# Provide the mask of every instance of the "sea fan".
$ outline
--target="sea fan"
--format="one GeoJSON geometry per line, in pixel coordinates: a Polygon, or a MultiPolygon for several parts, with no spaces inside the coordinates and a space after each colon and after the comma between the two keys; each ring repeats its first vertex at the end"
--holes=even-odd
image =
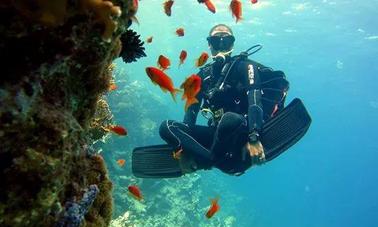
{"type": "Polygon", "coordinates": [[[139,35],[135,32],[131,30],[127,30],[120,38],[122,43],[122,49],[120,55],[125,63],[129,63],[135,61],[139,58],[143,57],[147,57],[144,51],[145,49],[143,46],[144,42],[139,39],[140,35],[139,35]]]}

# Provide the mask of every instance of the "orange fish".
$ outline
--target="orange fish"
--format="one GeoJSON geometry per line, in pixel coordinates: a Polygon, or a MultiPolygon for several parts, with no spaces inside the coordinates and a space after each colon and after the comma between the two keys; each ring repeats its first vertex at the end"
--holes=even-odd
{"type": "Polygon", "coordinates": [[[164,7],[164,11],[167,16],[171,16],[171,8],[174,2],[173,0],[170,0],[166,1],[163,3],[164,7]]]}
{"type": "Polygon", "coordinates": [[[174,159],[176,160],[180,160],[183,149],[181,149],[175,152],[174,150],[173,154],[172,154],[174,159]]]}
{"type": "Polygon", "coordinates": [[[273,108],[273,110],[271,114],[271,117],[273,117],[278,110],[278,104],[275,104],[273,108]]]}
{"type": "Polygon", "coordinates": [[[205,52],[203,52],[197,60],[196,58],[195,65],[196,67],[200,67],[204,65],[207,61],[209,57],[209,55],[205,52]]]}
{"type": "Polygon", "coordinates": [[[252,5],[253,4],[255,4],[259,1],[257,0],[251,0],[252,5]]]}
{"type": "Polygon", "coordinates": [[[133,7],[137,9],[136,10],[138,9],[138,0],[133,0],[133,7]]]}
{"type": "Polygon", "coordinates": [[[123,167],[125,163],[125,160],[123,159],[119,159],[118,161],[117,159],[117,164],[121,167],[123,167]]]}
{"type": "Polygon", "coordinates": [[[166,57],[162,55],[161,54],[158,58],[158,62],[157,63],[159,68],[163,70],[163,71],[167,69],[168,69],[171,64],[169,59],[166,57]]]}
{"type": "Polygon", "coordinates": [[[153,39],[153,36],[151,36],[147,38],[146,41],[147,43],[151,43],[153,39]]]}
{"type": "Polygon", "coordinates": [[[187,57],[187,52],[184,50],[182,50],[179,57],[180,61],[179,66],[182,65],[187,57]]]}
{"type": "Polygon", "coordinates": [[[113,82],[112,81],[109,85],[108,89],[109,91],[113,91],[117,89],[117,85],[113,82]]]}
{"type": "Polygon", "coordinates": [[[198,0],[199,3],[204,3],[210,12],[211,11],[213,13],[217,12],[216,11],[216,9],[214,5],[211,0],[198,0]]]}
{"type": "Polygon", "coordinates": [[[130,185],[129,187],[128,185],[128,190],[133,197],[138,200],[139,200],[139,201],[143,199],[143,197],[139,188],[137,187],[139,186],[134,185],[130,185]]]}
{"type": "Polygon", "coordinates": [[[121,136],[125,136],[127,135],[127,131],[124,127],[117,125],[109,125],[111,126],[103,127],[104,130],[109,132],[110,131],[116,134],[121,136]]]}
{"type": "Polygon", "coordinates": [[[215,213],[219,211],[220,207],[218,203],[218,199],[219,200],[217,197],[216,199],[212,199],[211,201],[211,205],[206,214],[207,219],[208,218],[211,218],[215,213]]]}
{"type": "Polygon", "coordinates": [[[230,7],[231,13],[232,11],[232,16],[236,18],[236,23],[240,20],[242,19],[242,3],[238,0],[232,0],[229,7],[230,7]]]}
{"type": "Polygon", "coordinates": [[[196,97],[199,92],[201,88],[201,79],[198,75],[194,74],[189,77],[181,84],[180,88],[184,89],[184,93],[182,97],[182,100],[186,99],[185,110],[186,112],[188,108],[191,104],[198,103],[198,101],[196,98],[196,97]]]}
{"type": "Polygon", "coordinates": [[[149,77],[153,83],[159,85],[160,87],[164,92],[169,91],[171,94],[174,101],[176,102],[176,93],[180,91],[180,90],[175,88],[173,84],[173,82],[170,77],[161,70],[157,68],[153,67],[147,67],[146,70],[146,72],[149,77]]]}
{"type": "Polygon", "coordinates": [[[176,30],[176,34],[180,37],[184,36],[184,29],[182,28],[177,28],[176,30]]]}

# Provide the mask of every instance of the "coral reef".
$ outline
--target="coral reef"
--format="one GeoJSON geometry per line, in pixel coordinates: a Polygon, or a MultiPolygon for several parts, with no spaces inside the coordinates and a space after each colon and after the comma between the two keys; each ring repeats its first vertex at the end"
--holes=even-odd
{"type": "Polygon", "coordinates": [[[109,133],[102,128],[113,123],[113,116],[111,112],[108,104],[106,100],[102,98],[100,98],[97,103],[97,106],[96,111],[92,120],[90,124],[90,129],[89,131],[90,137],[93,141],[97,141],[105,138],[108,134],[109,133]]]}
{"type": "Polygon", "coordinates": [[[108,68],[114,58],[118,57],[122,47],[119,37],[124,33],[129,25],[130,16],[136,13],[132,10],[132,0],[123,1],[91,0],[70,1],[66,0],[6,0],[0,2],[0,61],[2,65],[2,75],[0,79],[0,177],[3,181],[0,185],[0,226],[52,226],[58,223],[59,218],[68,210],[64,208],[68,201],[82,201],[94,194],[88,194],[84,190],[96,184],[99,191],[91,207],[87,207],[88,211],[81,224],[85,226],[105,226],[109,224],[112,212],[111,183],[108,177],[104,160],[87,145],[92,142],[89,131],[94,116],[100,99],[107,91],[111,78],[108,68]]]}
{"type": "MultiPolygon", "coordinates": [[[[137,201],[130,197],[123,198],[128,202],[128,209],[111,221],[110,226],[115,227],[146,226],[212,226],[227,227],[236,226],[236,219],[234,215],[239,211],[238,207],[238,203],[241,199],[231,193],[225,192],[221,194],[221,211],[209,220],[204,216],[210,204],[208,195],[215,193],[211,190],[205,189],[209,187],[218,188],[227,188],[212,175],[213,182],[204,181],[203,177],[197,174],[183,177],[179,179],[163,180],[156,181],[152,180],[146,180],[138,182],[144,190],[145,200],[144,202],[137,201]],[[235,210],[234,214],[230,214],[230,210],[235,210]],[[226,198],[231,198],[228,202],[226,198]]],[[[132,181],[134,179],[127,179],[132,181]]]]}
{"type": "Polygon", "coordinates": [[[93,14],[96,21],[103,25],[104,29],[103,30],[102,37],[105,41],[110,42],[112,37],[113,32],[116,30],[117,26],[118,23],[111,18],[113,17],[117,17],[121,16],[121,10],[119,6],[114,6],[112,2],[111,1],[95,0],[81,0],[80,2],[82,10],[86,11],[86,13],[91,14],[93,14]]]}

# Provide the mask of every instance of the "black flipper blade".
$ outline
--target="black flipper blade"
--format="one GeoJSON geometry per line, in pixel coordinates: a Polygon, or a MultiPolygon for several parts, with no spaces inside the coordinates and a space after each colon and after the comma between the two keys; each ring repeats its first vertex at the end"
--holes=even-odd
{"type": "Polygon", "coordinates": [[[172,152],[175,150],[171,146],[167,145],[153,145],[155,146],[139,147],[134,149],[132,155],[132,170],[133,174],[137,177],[144,178],[174,178],[179,177],[183,175],[178,160],[174,160],[172,152]]]}
{"type": "Polygon", "coordinates": [[[304,136],[311,124],[311,118],[305,107],[300,99],[296,98],[292,102],[273,118],[264,124],[261,135],[261,141],[264,147],[265,157],[267,161],[271,160],[279,155],[289,148],[293,145],[304,136]]]}

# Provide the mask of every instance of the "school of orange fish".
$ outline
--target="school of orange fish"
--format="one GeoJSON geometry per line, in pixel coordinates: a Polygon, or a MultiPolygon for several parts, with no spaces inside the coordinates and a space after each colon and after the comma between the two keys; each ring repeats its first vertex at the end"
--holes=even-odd
{"type": "MultiPolygon", "coordinates": [[[[201,79],[198,75],[194,74],[186,78],[180,87],[182,89],[175,88],[172,79],[164,72],[169,69],[171,65],[170,59],[163,55],[159,55],[157,62],[157,67],[146,67],[146,73],[153,83],[157,85],[165,92],[169,91],[173,99],[176,103],[176,93],[183,90],[182,100],[186,100],[184,108],[186,112],[190,105],[198,102],[196,96],[201,88],[201,79]]],[[[235,19],[236,23],[242,20],[242,4],[241,0],[231,0],[229,6],[232,15],[235,19]]],[[[211,218],[215,213],[219,211],[220,207],[218,203],[219,198],[215,198],[210,200],[210,206],[205,215],[207,218],[211,218]]],[[[102,128],[106,131],[112,132],[120,136],[127,136],[127,131],[124,127],[117,125],[111,125],[102,128]]],[[[137,185],[130,185],[128,188],[129,194],[139,201],[143,200],[142,192],[137,185]]],[[[195,61],[195,67],[200,67],[207,63],[209,56],[206,52],[202,52],[195,61]]],[[[163,4],[164,13],[168,16],[172,16],[172,7],[174,3],[174,0],[166,0],[163,4]]],[[[197,0],[199,4],[204,4],[211,13],[216,13],[216,7],[211,0],[197,0]]],[[[184,64],[187,57],[187,51],[182,50],[179,55],[179,67],[184,64]]],[[[184,28],[180,27],[175,32],[178,37],[182,37],[186,34],[184,28]]],[[[179,160],[182,152],[181,150],[172,153],[174,159],[179,160]]],[[[112,91],[117,89],[117,86],[114,81],[111,81],[108,91],[112,91]]],[[[119,159],[115,162],[122,168],[126,162],[124,159],[119,159]]],[[[133,7],[136,12],[138,8],[139,0],[133,0],[133,7]]],[[[151,36],[146,39],[146,43],[151,44],[153,40],[153,36],[151,36]]],[[[259,0],[250,0],[251,4],[256,4],[259,0]]],[[[139,24],[138,19],[134,16],[132,20],[139,24]]]]}

